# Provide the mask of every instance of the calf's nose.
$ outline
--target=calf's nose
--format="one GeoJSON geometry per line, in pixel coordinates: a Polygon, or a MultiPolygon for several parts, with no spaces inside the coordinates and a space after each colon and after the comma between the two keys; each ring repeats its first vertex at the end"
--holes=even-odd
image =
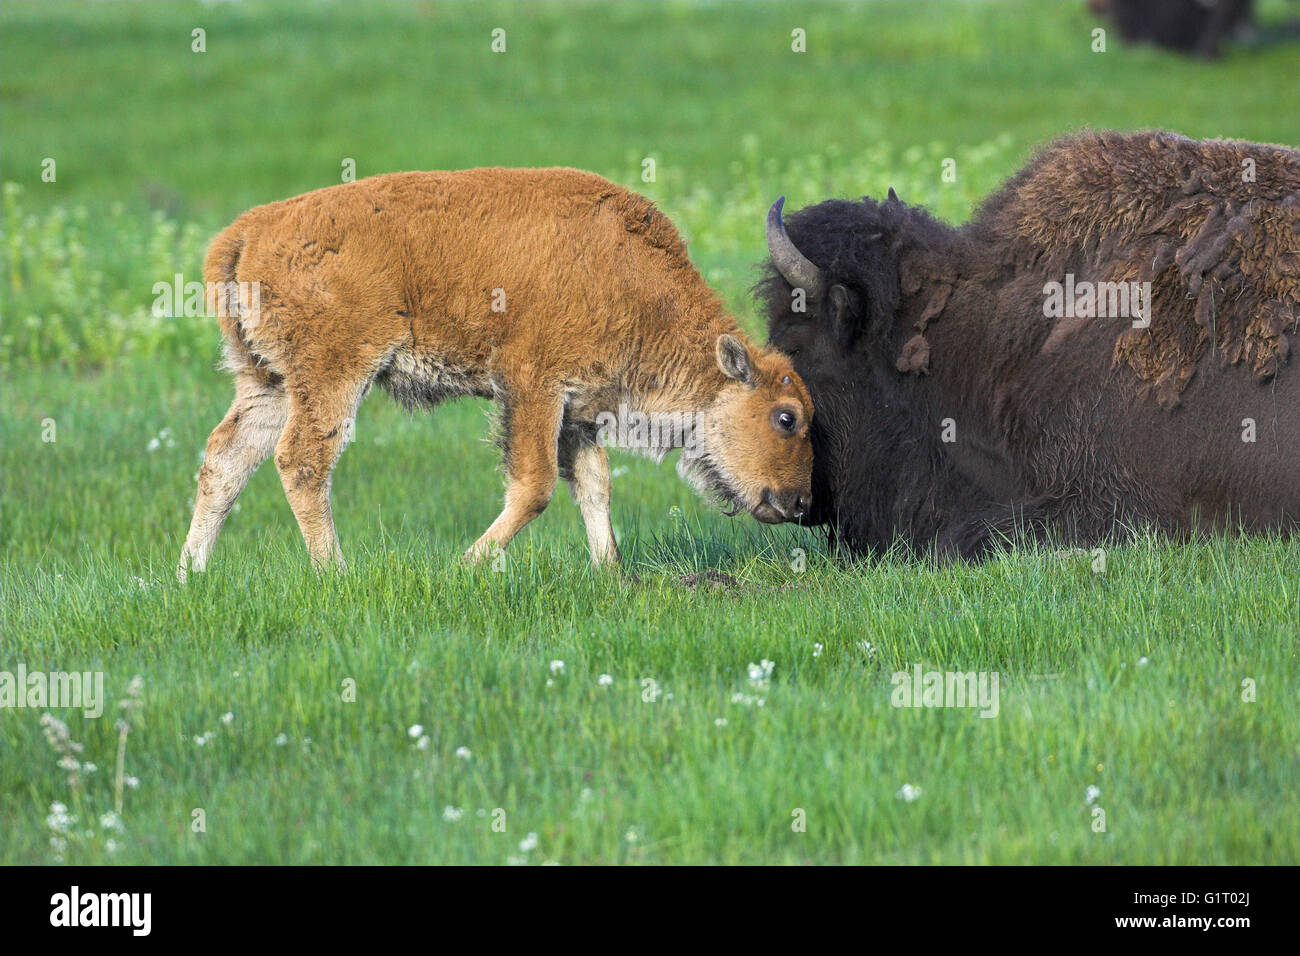
{"type": "Polygon", "coordinates": [[[803,517],[806,513],[811,503],[811,492],[807,490],[791,489],[773,493],[770,489],[765,489],[762,498],[769,504],[786,520],[793,520],[803,517]]]}

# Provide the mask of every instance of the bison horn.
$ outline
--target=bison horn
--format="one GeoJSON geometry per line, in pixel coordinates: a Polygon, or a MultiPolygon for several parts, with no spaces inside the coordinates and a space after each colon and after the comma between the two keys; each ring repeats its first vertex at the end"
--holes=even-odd
{"type": "Polygon", "coordinates": [[[778,271],[792,287],[802,288],[809,299],[818,300],[824,291],[825,281],[819,268],[800,252],[788,235],[782,220],[782,211],[785,197],[781,196],[772,206],[767,217],[766,236],[771,259],[778,271]]]}

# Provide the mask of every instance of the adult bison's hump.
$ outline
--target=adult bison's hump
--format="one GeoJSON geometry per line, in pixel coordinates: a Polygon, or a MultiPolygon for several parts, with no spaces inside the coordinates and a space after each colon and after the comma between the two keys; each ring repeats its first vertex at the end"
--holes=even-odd
{"type": "Polygon", "coordinates": [[[1078,267],[1100,282],[1149,285],[1150,315],[1120,331],[1114,346],[1114,363],[1131,370],[1166,409],[1176,406],[1201,362],[1211,353],[1264,383],[1278,375],[1288,363],[1300,316],[1300,152],[1287,147],[1230,140],[1193,141],[1165,131],[1131,134],[1091,132],[1053,143],[985,203],[966,231],[982,241],[1000,243],[1010,261],[1050,277],[1078,267]]]}

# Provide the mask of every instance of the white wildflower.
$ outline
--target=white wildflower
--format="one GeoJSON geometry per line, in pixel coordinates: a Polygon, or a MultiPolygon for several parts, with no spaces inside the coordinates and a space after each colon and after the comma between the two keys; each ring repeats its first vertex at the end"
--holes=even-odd
{"type": "Polygon", "coordinates": [[[756,685],[765,684],[769,681],[775,665],[775,663],[764,658],[758,665],[751,663],[747,665],[748,677],[750,683],[756,685]]]}
{"type": "Polygon", "coordinates": [[[923,792],[921,787],[913,785],[909,783],[905,783],[899,790],[896,795],[897,797],[905,802],[910,803],[919,799],[923,792]]]}
{"type": "Polygon", "coordinates": [[[46,819],[47,827],[56,834],[69,834],[77,822],[77,815],[69,814],[66,806],[60,802],[55,802],[50,805],[50,812],[46,819]]]}

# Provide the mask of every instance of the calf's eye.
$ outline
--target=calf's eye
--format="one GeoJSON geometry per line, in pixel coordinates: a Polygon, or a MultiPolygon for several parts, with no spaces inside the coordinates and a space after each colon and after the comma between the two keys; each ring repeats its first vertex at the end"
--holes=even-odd
{"type": "Polygon", "coordinates": [[[775,428],[780,431],[792,434],[795,430],[798,422],[797,416],[791,411],[784,409],[778,409],[773,412],[772,420],[775,428]]]}

